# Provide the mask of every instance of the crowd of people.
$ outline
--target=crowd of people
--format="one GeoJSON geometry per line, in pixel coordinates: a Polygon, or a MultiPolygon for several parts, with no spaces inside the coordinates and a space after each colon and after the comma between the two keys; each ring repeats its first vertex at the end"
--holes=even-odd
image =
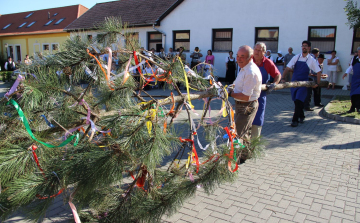
{"type": "MultiPolygon", "coordinates": [[[[289,53],[283,56],[281,51],[278,51],[278,56],[274,62],[271,58],[271,51],[267,50],[265,43],[256,43],[254,49],[245,45],[240,47],[237,53],[236,60],[240,68],[240,71],[233,84],[233,89],[229,90],[228,96],[235,98],[235,115],[236,131],[238,136],[247,138],[252,137],[259,137],[261,133],[261,128],[264,123],[264,116],[266,104],[266,95],[275,89],[276,85],[280,82],[297,81],[314,81],[315,85],[312,88],[300,87],[290,89],[292,99],[294,103],[294,113],[291,122],[291,127],[296,127],[305,120],[305,115],[304,110],[309,111],[313,110],[310,106],[311,98],[313,92],[315,106],[322,107],[321,100],[321,90],[319,86],[321,79],[325,79],[327,75],[322,73],[325,57],[318,48],[311,49],[311,41],[302,41],[302,52],[298,55],[293,54],[293,50],[290,46],[288,50],[289,53]],[[267,83],[267,91],[261,91],[261,85],[267,83]],[[287,77],[291,75],[290,79],[287,77]]],[[[353,70],[350,93],[352,106],[348,112],[360,112],[360,57],[360,46],[357,53],[352,59],[343,77],[344,78],[353,70]]],[[[339,59],[336,55],[336,51],[332,51],[331,56],[327,60],[329,76],[329,80],[333,89],[335,82],[334,80],[339,69],[338,67],[339,59]]]]}

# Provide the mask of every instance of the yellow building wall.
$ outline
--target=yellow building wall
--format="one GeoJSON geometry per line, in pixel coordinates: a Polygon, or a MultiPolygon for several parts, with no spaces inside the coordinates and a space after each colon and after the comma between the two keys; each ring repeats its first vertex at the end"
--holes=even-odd
{"type": "Polygon", "coordinates": [[[10,36],[0,37],[1,51],[2,55],[7,58],[7,50],[4,45],[12,45],[15,52],[15,45],[20,45],[21,49],[21,59],[23,63],[26,55],[34,56],[36,51],[44,53],[47,52],[44,48],[44,43],[49,45],[49,52],[56,52],[52,50],[52,44],[58,44],[60,45],[66,41],[70,36],[70,34],[62,32],[62,33],[41,34],[31,35],[26,35],[10,36]]]}

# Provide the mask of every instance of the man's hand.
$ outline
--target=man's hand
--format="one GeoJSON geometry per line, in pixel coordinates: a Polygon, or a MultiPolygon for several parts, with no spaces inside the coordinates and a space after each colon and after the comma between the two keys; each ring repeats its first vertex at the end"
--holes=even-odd
{"type": "Polygon", "coordinates": [[[272,84],[268,86],[267,93],[269,94],[270,93],[275,89],[276,85],[277,84],[273,83],[272,84]]]}
{"type": "Polygon", "coordinates": [[[311,88],[317,88],[319,85],[317,83],[316,85],[311,88]]]}
{"type": "Polygon", "coordinates": [[[342,77],[343,80],[347,75],[347,73],[344,73],[344,75],[342,77]]]}
{"type": "Polygon", "coordinates": [[[279,82],[284,83],[286,82],[285,79],[280,79],[282,80],[279,82]]]}

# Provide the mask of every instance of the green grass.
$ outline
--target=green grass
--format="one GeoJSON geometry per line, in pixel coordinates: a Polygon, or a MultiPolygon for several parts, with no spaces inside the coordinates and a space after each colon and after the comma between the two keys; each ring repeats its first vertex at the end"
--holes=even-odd
{"type": "Polygon", "coordinates": [[[346,117],[350,117],[360,119],[360,113],[356,112],[350,113],[345,113],[349,110],[350,110],[351,105],[350,96],[336,96],[335,99],[330,102],[328,106],[328,112],[331,114],[338,115],[346,117]]]}

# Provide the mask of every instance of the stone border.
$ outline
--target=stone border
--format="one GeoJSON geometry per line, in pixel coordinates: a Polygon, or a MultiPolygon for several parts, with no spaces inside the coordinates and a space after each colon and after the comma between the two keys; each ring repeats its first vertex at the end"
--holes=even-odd
{"type": "Polygon", "coordinates": [[[355,124],[360,124],[360,119],[353,118],[349,117],[343,117],[339,115],[330,114],[328,111],[328,107],[335,98],[337,96],[334,96],[331,100],[321,111],[321,113],[324,117],[338,121],[340,121],[355,124]]]}

